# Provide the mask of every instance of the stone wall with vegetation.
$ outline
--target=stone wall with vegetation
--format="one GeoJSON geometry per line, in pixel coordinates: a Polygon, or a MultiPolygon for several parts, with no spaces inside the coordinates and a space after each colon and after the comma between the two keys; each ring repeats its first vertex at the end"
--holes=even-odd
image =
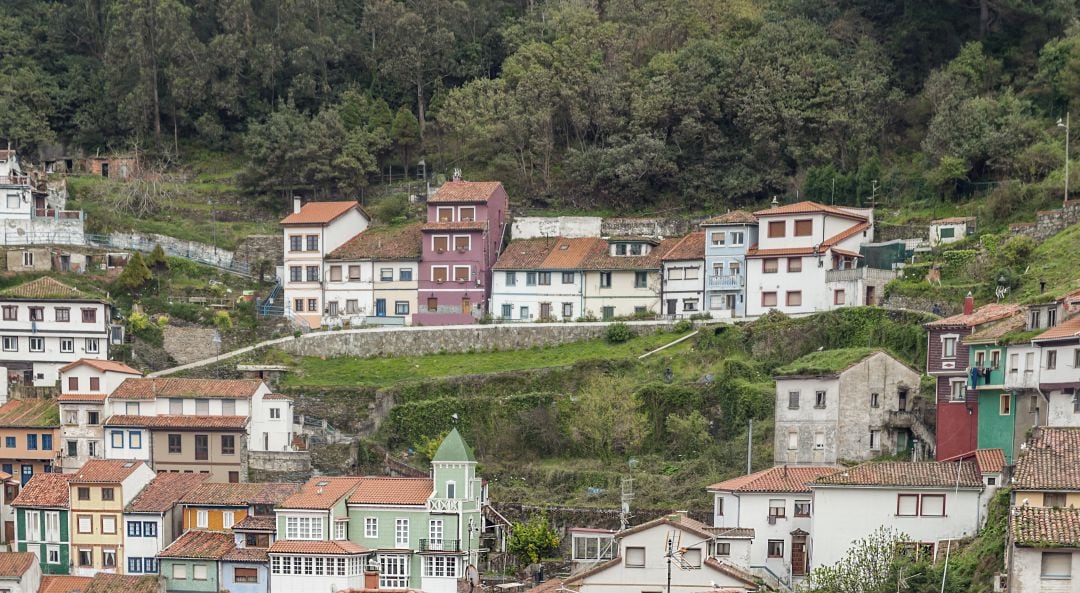
{"type": "Polygon", "coordinates": [[[1062,208],[1053,210],[1039,211],[1035,223],[1017,223],[1010,226],[1012,234],[1027,236],[1041,242],[1075,224],[1080,222],[1080,200],[1071,200],[1064,203],[1062,208]]]}

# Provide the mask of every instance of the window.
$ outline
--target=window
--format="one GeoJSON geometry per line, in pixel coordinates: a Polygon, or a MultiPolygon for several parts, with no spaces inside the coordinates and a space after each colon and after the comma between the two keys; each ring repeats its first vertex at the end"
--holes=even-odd
{"type": "Polygon", "coordinates": [[[789,391],[788,398],[788,409],[799,409],[799,403],[800,391],[789,391]]]}
{"type": "Polygon", "coordinates": [[[471,237],[467,235],[454,235],[453,241],[454,249],[459,252],[468,252],[471,248],[471,237]]]}
{"type": "Polygon", "coordinates": [[[335,265],[329,267],[329,277],[330,281],[335,282],[342,282],[342,269],[340,265],[335,265]]]}
{"type": "Polygon", "coordinates": [[[786,231],[786,221],[769,221],[767,228],[767,233],[769,238],[781,238],[785,237],[786,231]]]}
{"type": "Polygon", "coordinates": [[[741,231],[731,232],[731,240],[730,244],[733,246],[742,246],[745,241],[745,233],[741,231]]]}
{"type": "Polygon", "coordinates": [[[46,564],[60,564],[60,550],[59,546],[51,546],[47,546],[47,551],[46,564]]]}
{"type": "Polygon", "coordinates": [[[112,515],[103,515],[101,518],[101,533],[106,534],[116,534],[116,517],[112,515]]]}
{"type": "Polygon", "coordinates": [[[10,448],[14,448],[17,446],[16,441],[16,436],[5,436],[5,447],[10,448]]]}
{"type": "Polygon", "coordinates": [[[1047,322],[1046,327],[1052,327],[1056,326],[1056,309],[1047,309],[1047,322]]]}
{"type": "Polygon", "coordinates": [[[321,540],[323,537],[323,525],[321,517],[300,517],[290,516],[286,518],[286,539],[321,540]]]}
{"type": "Polygon", "coordinates": [[[44,321],[44,307],[39,307],[32,306],[28,307],[29,313],[29,320],[34,321],[44,321]]]}
{"type": "Polygon", "coordinates": [[[688,548],[683,553],[683,561],[691,568],[700,568],[702,560],[701,548],[688,548]]]}
{"type": "Polygon", "coordinates": [[[91,308],[82,308],[81,313],[82,323],[95,323],[97,315],[97,309],[91,308]]]}
{"type": "Polygon", "coordinates": [[[797,307],[802,305],[802,300],[801,291],[788,291],[786,294],[786,305],[790,307],[797,307]]]}
{"type": "Polygon", "coordinates": [[[788,432],[787,446],[788,451],[794,451],[798,449],[798,432],[794,431],[788,432]]]}
{"type": "Polygon", "coordinates": [[[38,450],[38,435],[34,434],[26,434],[26,448],[29,450],[38,450]]]}
{"type": "Polygon", "coordinates": [[[83,501],[90,501],[90,491],[89,487],[77,487],[77,496],[78,500],[83,501]]]}
{"type": "Polygon", "coordinates": [[[74,353],[74,338],[60,338],[60,351],[63,353],[74,353]]]}
{"type": "Polygon", "coordinates": [[[222,529],[231,529],[235,523],[235,511],[222,511],[222,529]]]}
{"type": "Polygon", "coordinates": [[[1044,493],[1043,498],[1043,506],[1053,508],[1065,508],[1066,504],[1066,493],[1044,493]]]}
{"type": "Polygon", "coordinates": [[[203,564],[194,564],[193,569],[192,576],[194,580],[207,580],[207,565],[203,564]]]}
{"type": "Polygon", "coordinates": [[[295,299],[294,304],[293,310],[297,312],[304,312],[304,303],[305,303],[304,299],[297,298],[299,299],[295,299]]]}
{"type": "Polygon", "coordinates": [[[880,430],[874,429],[870,429],[869,449],[872,451],[879,451],[881,447],[880,446],[880,430]]]}
{"type": "Polygon", "coordinates": [[[448,481],[446,484],[446,499],[456,499],[456,483],[453,481],[448,481]]]}
{"type": "Polygon", "coordinates": [[[1011,393],[1005,393],[1000,395],[999,404],[999,415],[1006,416],[1011,415],[1011,393]]]}
{"type": "Polygon", "coordinates": [[[395,520],[395,545],[402,548],[408,547],[409,543],[409,520],[405,519],[399,518],[395,520]]]}
{"type": "Polygon", "coordinates": [[[443,253],[449,250],[449,243],[450,239],[449,236],[438,236],[433,236],[432,241],[433,250],[437,253],[443,253]]]}
{"type": "Polygon", "coordinates": [[[797,517],[810,517],[811,513],[811,500],[796,500],[794,504],[794,515],[797,517]]]}
{"type": "Polygon", "coordinates": [[[128,567],[127,569],[129,574],[137,574],[142,573],[142,558],[138,557],[134,558],[128,558],[128,567]]]}
{"type": "Polygon", "coordinates": [[[269,415],[270,419],[281,419],[281,410],[278,408],[269,408],[269,415]]]}
{"type": "Polygon", "coordinates": [[[110,487],[103,487],[101,490],[101,500],[106,501],[111,501],[115,500],[114,496],[115,492],[114,488],[110,487]]]}
{"type": "Polygon", "coordinates": [[[374,517],[366,517],[364,525],[364,538],[374,538],[378,537],[378,519],[374,517]]]}
{"type": "Polygon", "coordinates": [[[99,441],[89,440],[88,443],[88,455],[91,457],[96,457],[98,456],[97,452],[99,447],[99,441]]]}
{"type": "Polygon", "coordinates": [[[85,345],[85,352],[94,354],[99,353],[99,338],[85,338],[84,347],[85,345]]]}
{"type": "Polygon", "coordinates": [[[715,545],[715,555],[720,556],[730,556],[730,543],[726,542],[722,542],[715,545]]]}
{"type": "Polygon", "coordinates": [[[802,271],[802,257],[793,257],[787,259],[787,271],[790,273],[797,273],[802,271]]]}
{"type": "Polygon", "coordinates": [[[81,534],[93,534],[93,523],[91,515],[77,515],[77,532],[81,534]]]}
{"type": "Polygon", "coordinates": [[[996,369],[1000,368],[1000,362],[1001,354],[1000,350],[994,350],[990,352],[990,364],[991,368],[996,369]]]}
{"type": "Polygon", "coordinates": [[[186,565],[181,563],[173,564],[172,577],[173,579],[182,580],[186,580],[186,565]]]}
{"type": "Polygon", "coordinates": [[[18,351],[18,337],[12,336],[3,336],[3,351],[13,352],[18,351]]]}
{"type": "Polygon", "coordinates": [[[647,272],[641,271],[636,271],[635,274],[634,288],[647,288],[647,272]]]}
{"type": "Polygon", "coordinates": [[[3,308],[3,321],[14,321],[18,319],[18,306],[12,305],[4,305],[3,308]]]}
{"type": "Polygon", "coordinates": [[[235,435],[221,435],[221,447],[223,455],[234,455],[236,452],[235,439],[235,435]]]}
{"type": "Polygon", "coordinates": [[[770,499],[769,504],[768,517],[778,517],[782,518],[786,516],[786,502],[782,499],[770,499]]]}
{"type": "Polygon", "coordinates": [[[825,436],[823,432],[816,432],[814,438],[814,448],[818,450],[824,449],[825,443],[825,436]]]}
{"type": "Polygon", "coordinates": [[[464,282],[469,280],[471,271],[469,266],[454,266],[454,280],[458,282],[464,282]]]}
{"type": "Polygon", "coordinates": [[[303,270],[301,266],[290,266],[289,270],[291,282],[302,282],[302,270],[303,270]]]}
{"type": "Polygon", "coordinates": [[[769,558],[784,558],[784,540],[768,540],[767,549],[767,554],[769,558]]]}
{"type": "Polygon", "coordinates": [[[1072,552],[1047,552],[1043,551],[1041,559],[1041,570],[1040,577],[1046,579],[1071,579],[1072,558],[1073,556],[1072,552]]]}
{"type": "Polygon", "coordinates": [[[29,352],[44,352],[45,349],[44,344],[44,338],[38,337],[29,337],[29,352]]]}
{"type": "Polygon", "coordinates": [[[252,568],[234,567],[234,575],[233,580],[237,583],[258,583],[258,568],[252,568]]]}
{"type": "Polygon", "coordinates": [[[879,393],[871,393],[870,402],[870,408],[879,408],[879,393]]]}
{"type": "Polygon", "coordinates": [[[946,358],[952,358],[956,356],[957,336],[944,336],[942,339],[942,356],[946,358]]]}
{"type": "Polygon", "coordinates": [[[437,207],[437,222],[453,222],[453,207],[437,207]]]}
{"type": "Polygon", "coordinates": [[[438,283],[444,282],[448,279],[449,273],[447,266],[433,266],[431,270],[432,270],[432,280],[438,283]]]}
{"type": "Polygon", "coordinates": [[[347,521],[337,520],[334,526],[334,539],[339,540],[343,540],[347,539],[347,521]]]}
{"type": "Polygon", "coordinates": [[[562,303],[562,316],[565,318],[571,318],[573,315],[573,303],[562,303]]]}
{"type": "Polygon", "coordinates": [[[965,400],[966,381],[962,379],[958,380],[950,380],[950,401],[956,402],[965,400]]]}
{"type": "Polygon", "coordinates": [[[945,517],[945,495],[927,494],[921,495],[920,508],[920,512],[921,516],[926,516],[945,517]]]}
{"type": "Polygon", "coordinates": [[[466,222],[475,220],[475,207],[471,206],[466,207],[460,207],[458,213],[459,217],[459,221],[464,221],[466,222]]]}
{"type": "Polygon", "coordinates": [[[429,541],[430,549],[441,549],[442,547],[444,528],[443,520],[429,520],[429,541]]]}
{"type": "Polygon", "coordinates": [[[195,444],[195,460],[208,460],[209,444],[209,439],[208,435],[202,435],[196,434],[194,438],[195,444]]]}
{"type": "Polygon", "coordinates": [[[299,235],[289,235],[289,251],[302,251],[302,242],[303,238],[299,235]]]}
{"type": "Polygon", "coordinates": [[[41,537],[40,520],[40,512],[27,510],[24,515],[25,521],[26,540],[32,542],[40,541],[41,537]]]}
{"type": "Polygon", "coordinates": [[[630,567],[645,567],[645,547],[627,547],[625,554],[625,566],[630,567]]]}
{"type": "Polygon", "coordinates": [[[544,286],[551,286],[551,272],[539,272],[537,275],[537,281],[539,285],[544,286]]]}
{"type": "Polygon", "coordinates": [[[72,393],[78,393],[78,387],[79,381],[78,377],[68,377],[68,391],[72,393]]]}
{"type": "Polygon", "coordinates": [[[846,293],[844,289],[835,289],[834,292],[834,305],[844,305],[846,302],[846,293]]]}
{"type": "Polygon", "coordinates": [[[777,292],[761,292],[761,303],[762,307],[775,307],[777,304],[777,292]]]}
{"type": "Polygon", "coordinates": [[[125,440],[123,431],[117,430],[111,432],[111,443],[113,448],[121,449],[124,448],[125,440]]]}
{"type": "Polygon", "coordinates": [[[448,577],[457,578],[457,559],[452,556],[425,556],[423,564],[423,575],[426,577],[448,577]]]}
{"type": "Polygon", "coordinates": [[[509,271],[505,273],[505,282],[507,286],[516,286],[517,284],[516,280],[517,280],[516,272],[509,271]]]}
{"type": "Polygon", "coordinates": [[[812,235],[812,219],[800,219],[794,221],[794,236],[801,237],[812,235]]]}
{"type": "Polygon", "coordinates": [[[72,457],[78,457],[78,441],[74,440],[70,440],[66,442],[67,448],[67,456],[72,457]]]}
{"type": "Polygon", "coordinates": [[[918,514],[919,500],[919,496],[916,494],[898,494],[897,503],[897,510],[896,514],[899,516],[915,516],[918,514]]]}
{"type": "Polygon", "coordinates": [[[79,565],[89,567],[93,565],[93,556],[91,548],[80,548],[78,552],[79,565]]]}
{"type": "Polygon", "coordinates": [[[739,276],[741,273],[741,263],[737,261],[731,261],[729,264],[729,271],[731,276],[739,276]]]}
{"type": "Polygon", "coordinates": [[[575,280],[575,272],[562,272],[562,284],[574,284],[575,280]]]}
{"type": "Polygon", "coordinates": [[[1037,329],[1041,327],[1041,312],[1038,310],[1033,310],[1031,313],[1031,318],[1030,325],[1031,329],[1037,329]]]}
{"type": "Polygon", "coordinates": [[[127,536],[132,537],[142,537],[142,521],[127,521],[127,536]]]}
{"type": "Polygon", "coordinates": [[[305,268],[306,274],[306,281],[311,282],[319,282],[319,266],[308,266],[305,268]]]}
{"type": "Polygon", "coordinates": [[[306,235],[306,251],[318,251],[318,242],[319,238],[318,235],[306,235]]]}
{"type": "Polygon", "coordinates": [[[379,588],[404,588],[408,586],[409,568],[409,560],[407,556],[403,555],[379,555],[380,571],[379,588]]]}
{"type": "Polygon", "coordinates": [[[33,252],[26,251],[22,253],[23,265],[25,267],[32,267],[34,264],[34,256],[33,252]]]}
{"type": "Polygon", "coordinates": [[[393,281],[394,277],[394,272],[393,268],[380,268],[380,281],[385,282],[389,282],[393,281]]]}
{"type": "Polygon", "coordinates": [[[1046,369],[1051,370],[1056,369],[1057,355],[1057,350],[1046,350],[1046,369]]]}
{"type": "Polygon", "coordinates": [[[600,288],[611,288],[611,272],[600,272],[600,288]]]}
{"type": "Polygon", "coordinates": [[[95,392],[100,390],[100,377],[89,377],[89,387],[90,391],[95,392]]]}
{"type": "Polygon", "coordinates": [[[196,527],[204,529],[208,527],[208,519],[209,519],[207,510],[196,510],[196,527]]]}
{"type": "Polygon", "coordinates": [[[815,408],[821,409],[826,407],[827,395],[827,391],[815,391],[815,408]]]}
{"type": "Polygon", "coordinates": [[[711,234],[711,241],[714,246],[724,246],[726,241],[726,233],[722,231],[718,231],[711,234]]]}
{"type": "Polygon", "coordinates": [[[347,314],[354,315],[359,313],[358,300],[356,299],[347,299],[345,309],[347,314]]]}
{"type": "Polygon", "coordinates": [[[168,440],[168,452],[171,454],[178,454],[182,453],[182,438],[180,434],[168,434],[167,438],[168,440]]]}
{"type": "Polygon", "coordinates": [[[763,261],[763,273],[769,274],[778,272],[778,258],[765,258],[763,261]]]}
{"type": "Polygon", "coordinates": [[[361,267],[358,265],[348,265],[348,280],[359,280],[361,277],[361,267]]]}

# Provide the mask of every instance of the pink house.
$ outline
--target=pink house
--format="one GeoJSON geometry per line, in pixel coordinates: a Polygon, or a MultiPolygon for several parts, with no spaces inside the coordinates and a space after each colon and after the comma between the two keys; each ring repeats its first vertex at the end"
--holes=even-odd
{"type": "Polygon", "coordinates": [[[413,318],[414,325],[441,325],[473,323],[489,310],[491,268],[497,259],[503,242],[509,198],[500,182],[467,182],[456,178],[441,187],[427,202],[428,220],[422,227],[423,245],[419,282],[418,306],[413,318]]]}

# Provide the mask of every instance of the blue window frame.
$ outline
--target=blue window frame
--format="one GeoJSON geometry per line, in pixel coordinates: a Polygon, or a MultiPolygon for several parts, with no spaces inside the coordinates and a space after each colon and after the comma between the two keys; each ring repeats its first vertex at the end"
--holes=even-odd
{"type": "Polygon", "coordinates": [[[23,464],[21,467],[21,485],[24,486],[30,481],[34,474],[34,470],[32,465],[28,464],[23,464]]]}
{"type": "Polygon", "coordinates": [[[129,448],[134,449],[142,449],[142,435],[140,431],[130,431],[128,436],[129,442],[129,448]]]}
{"type": "Polygon", "coordinates": [[[142,529],[143,537],[157,537],[157,524],[152,521],[147,521],[143,523],[142,529]]]}
{"type": "Polygon", "coordinates": [[[52,435],[48,434],[41,434],[41,450],[52,450],[53,446],[52,441],[52,435]]]}
{"type": "Polygon", "coordinates": [[[4,463],[0,468],[2,468],[2,471],[10,475],[13,475],[13,465],[9,463],[4,463]]]}
{"type": "Polygon", "coordinates": [[[147,557],[143,559],[143,569],[144,573],[153,574],[158,573],[158,560],[153,557],[147,557]]]}
{"type": "Polygon", "coordinates": [[[127,524],[127,535],[130,537],[142,537],[142,522],[138,521],[129,521],[127,524]]]}
{"type": "Polygon", "coordinates": [[[128,558],[128,572],[131,574],[137,574],[143,572],[143,559],[138,557],[133,558],[128,558]]]}
{"type": "Polygon", "coordinates": [[[123,449],[125,441],[124,438],[124,431],[114,430],[116,431],[111,431],[112,447],[118,449],[123,449]]]}
{"type": "Polygon", "coordinates": [[[13,448],[17,447],[16,437],[12,436],[6,436],[5,439],[5,448],[13,448]]]}
{"type": "Polygon", "coordinates": [[[26,434],[26,443],[27,450],[37,450],[38,446],[38,434],[26,434]]]}

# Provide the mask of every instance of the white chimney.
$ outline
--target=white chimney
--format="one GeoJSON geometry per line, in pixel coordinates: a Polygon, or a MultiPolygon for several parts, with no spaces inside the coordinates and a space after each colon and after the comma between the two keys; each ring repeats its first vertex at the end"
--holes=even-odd
{"type": "Polygon", "coordinates": [[[302,204],[301,197],[297,196],[293,196],[293,213],[296,214],[300,213],[302,204]]]}

